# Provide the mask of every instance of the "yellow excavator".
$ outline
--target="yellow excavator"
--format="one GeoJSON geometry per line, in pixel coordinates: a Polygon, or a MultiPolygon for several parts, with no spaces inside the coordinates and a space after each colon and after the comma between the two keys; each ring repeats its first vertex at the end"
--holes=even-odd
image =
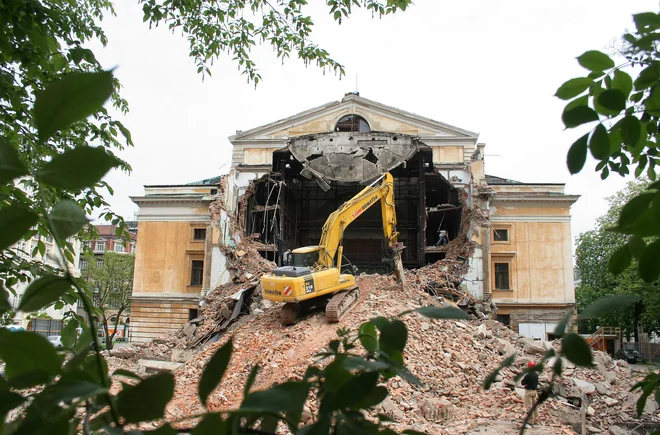
{"type": "Polygon", "coordinates": [[[393,262],[394,273],[403,287],[405,279],[401,257],[401,251],[405,246],[397,241],[399,234],[396,230],[396,218],[394,196],[394,184],[392,175],[388,171],[332,213],[324,224],[319,245],[298,248],[291,251],[289,265],[276,268],[272,272],[261,277],[262,294],[264,298],[272,301],[285,302],[281,310],[280,316],[282,324],[289,325],[294,324],[301,314],[311,308],[325,303],[326,319],[330,322],[339,322],[359,301],[359,291],[353,275],[341,273],[343,254],[342,237],[347,227],[373,205],[380,201],[382,216],[384,241],[386,245],[387,260],[393,262]]]}

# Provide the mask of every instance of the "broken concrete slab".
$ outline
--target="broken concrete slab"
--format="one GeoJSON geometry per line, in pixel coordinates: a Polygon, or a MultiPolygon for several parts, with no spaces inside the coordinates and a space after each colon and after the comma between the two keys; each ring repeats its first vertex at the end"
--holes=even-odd
{"type": "Polygon", "coordinates": [[[138,362],[138,371],[141,371],[141,367],[143,372],[172,372],[176,370],[183,365],[183,363],[164,361],[149,360],[145,359],[140,359],[138,362]]]}
{"type": "Polygon", "coordinates": [[[596,390],[596,389],[595,385],[587,381],[582,380],[577,378],[572,378],[573,382],[574,382],[578,389],[586,394],[593,394],[596,390]]]}
{"type": "Polygon", "coordinates": [[[171,362],[182,363],[184,363],[191,359],[195,354],[196,353],[192,350],[176,349],[172,349],[171,360],[171,362]]]}

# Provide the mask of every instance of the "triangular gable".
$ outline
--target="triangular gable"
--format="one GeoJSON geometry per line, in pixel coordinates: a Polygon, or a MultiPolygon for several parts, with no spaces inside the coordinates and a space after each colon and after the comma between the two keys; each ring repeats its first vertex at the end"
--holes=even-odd
{"type": "Polygon", "coordinates": [[[328,103],[299,113],[290,117],[279,120],[229,137],[230,142],[244,142],[266,140],[280,140],[301,135],[323,133],[333,131],[336,122],[343,116],[349,114],[356,114],[365,118],[369,123],[373,131],[393,132],[414,135],[424,138],[436,138],[444,140],[475,141],[479,134],[443,123],[370,100],[355,94],[347,94],[342,100],[328,103]]]}

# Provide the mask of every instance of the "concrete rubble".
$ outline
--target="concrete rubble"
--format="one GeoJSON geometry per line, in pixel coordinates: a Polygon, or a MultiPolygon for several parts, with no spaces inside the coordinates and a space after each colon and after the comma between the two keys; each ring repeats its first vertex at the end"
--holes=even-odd
{"type": "MultiPolygon", "coordinates": [[[[531,358],[537,362],[548,347],[559,344],[536,342],[522,337],[494,320],[472,315],[471,321],[436,321],[414,314],[404,318],[410,333],[405,354],[407,368],[424,382],[423,387],[417,387],[398,377],[388,380],[390,395],[377,409],[393,419],[392,426],[398,430],[411,429],[434,434],[513,433],[524,417],[523,390],[513,380],[531,358]],[[481,386],[484,379],[507,356],[515,352],[519,353],[512,368],[504,369],[491,389],[486,392],[481,386]]],[[[253,389],[261,389],[290,378],[300,378],[308,365],[320,363],[315,357],[336,335],[337,325],[327,323],[322,312],[312,314],[293,326],[283,328],[279,321],[278,305],[264,302],[257,288],[259,274],[271,266],[254,252],[248,242],[240,248],[246,252],[237,264],[233,282],[220,287],[206,297],[206,304],[200,318],[192,321],[195,326],[151,342],[114,350],[107,355],[111,370],[121,367],[139,369],[139,359],[183,362],[179,367],[173,366],[176,382],[175,398],[168,407],[167,418],[173,419],[203,411],[197,396],[197,384],[207,361],[215,351],[232,336],[234,341],[234,351],[228,371],[220,386],[209,398],[209,409],[216,410],[237,407],[243,395],[243,386],[252,367],[257,363],[262,368],[253,389]],[[251,293],[242,300],[240,310],[237,294],[251,293]]],[[[613,360],[605,354],[596,351],[597,369],[589,370],[576,367],[565,360],[565,373],[555,387],[556,396],[541,407],[539,425],[528,433],[561,434],[581,433],[580,401],[583,394],[589,399],[586,420],[588,433],[607,433],[609,428],[629,430],[632,424],[660,422],[657,406],[648,405],[641,419],[635,416],[636,396],[628,392],[631,386],[643,378],[643,374],[632,370],[627,363],[613,360]]],[[[338,326],[356,330],[362,321],[377,316],[392,316],[421,305],[438,304],[439,298],[413,284],[404,294],[391,276],[364,275],[357,278],[361,291],[361,302],[338,326]]],[[[303,420],[310,423],[319,406],[313,399],[307,403],[303,420]]],[[[434,273],[444,274],[447,261],[426,267],[427,277],[434,273]]],[[[548,383],[552,370],[547,368],[540,381],[548,383]]],[[[425,275],[418,270],[409,274],[421,280],[425,275]]]]}
{"type": "MultiPolygon", "coordinates": [[[[200,314],[177,332],[146,343],[105,353],[110,370],[125,368],[142,372],[169,368],[176,376],[175,397],[166,410],[170,420],[204,411],[197,396],[197,384],[209,357],[232,336],[235,348],[229,368],[220,386],[208,397],[209,410],[231,409],[238,406],[243,396],[243,387],[253,366],[258,364],[261,369],[252,389],[262,389],[291,378],[301,378],[308,365],[321,363],[316,356],[335,337],[338,326],[356,331],[361,323],[377,316],[394,316],[404,311],[431,304],[459,306],[471,315],[469,321],[432,320],[413,314],[405,318],[409,336],[404,356],[407,368],[423,382],[423,387],[415,386],[398,377],[386,381],[391,395],[376,409],[393,420],[392,427],[398,430],[411,429],[431,434],[516,433],[524,416],[523,389],[513,381],[530,359],[537,362],[550,347],[558,348],[559,342],[545,343],[524,338],[491,318],[494,307],[473,299],[462,284],[473,247],[469,233],[471,225],[465,225],[465,230],[448,244],[445,259],[419,269],[406,271],[407,285],[405,293],[391,275],[361,275],[356,278],[361,291],[361,302],[338,324],[328,324],[322,312],[310,314],[293,326],[285,327],[279,323],[279,306],[261,298],[259,276],[276,266],[258,255],[258,242],[247,239],[226,250],[232,280],[204,297],[200,304],[200,314]],[[503,370],[491,389],[486,392],[481,386],[484,379],[506,356],[518,353],[513,366],[503,370]]],[[[618,434],[644,424],[660,424],[660,414],[652,398],[640,419],[635,412],[636,395],[629,392],[630,388],[645,376],[622,361],[614,361],[603,352],[596,352],[596,369],[586,370],[564,361],[565,372],[554,387],[555,396],[542,405],[537,426],[527,432],[533,434],[583,434],[581,408],[584,397],[586,433],[618,434]]],[[[310,398],[303,414],[303,423],[312,422],[319,405],[310,398]]],[[[551,367],[541,375],[542,386],[550,381],[551,367]]]]}

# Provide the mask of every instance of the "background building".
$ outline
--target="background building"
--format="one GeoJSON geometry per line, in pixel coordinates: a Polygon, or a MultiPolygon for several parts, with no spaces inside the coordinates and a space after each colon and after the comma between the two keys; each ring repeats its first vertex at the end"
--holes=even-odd
{"type": "MultiPolygon", "coordinates": [[[[575,306],[570,227],[570,207],[579,197],[565,194],[563,184],[532,184],[486,175],[484,149],[476,133],[378,103],[351,93],[341,99],[248,131],[239,131],[229,138],[233,148],[231,171],[225,179],[214,178],[187,185],[145,186],[145,196],[132,198],[140,207],[138,222],[139,233],[133,299],[133,333],[138,342],[176,329],[196,314],[197,303],[202,295],[228,280],[223,247],[232,246],[237,221],[243,232],[236,237],[248,236],[261,242],[261,255],[278,263],[285,250],[318,242],[326,216],[387,170],[394,175],[399,241],[404,242],[403,260],[406,267],[419,267],[445,258],[446,249],[435,246],[438,227],[447,231],[450,239],[464,238],[471,246],[468,272],[462,283],[476,298],[497,303],[499,319],[524,335],[546,339],[563,316],[575,306]]],[[[344,255],[363,272],[383,271],[382,228],[378,207],[371,208],[343,233],[344,255]]]]}

